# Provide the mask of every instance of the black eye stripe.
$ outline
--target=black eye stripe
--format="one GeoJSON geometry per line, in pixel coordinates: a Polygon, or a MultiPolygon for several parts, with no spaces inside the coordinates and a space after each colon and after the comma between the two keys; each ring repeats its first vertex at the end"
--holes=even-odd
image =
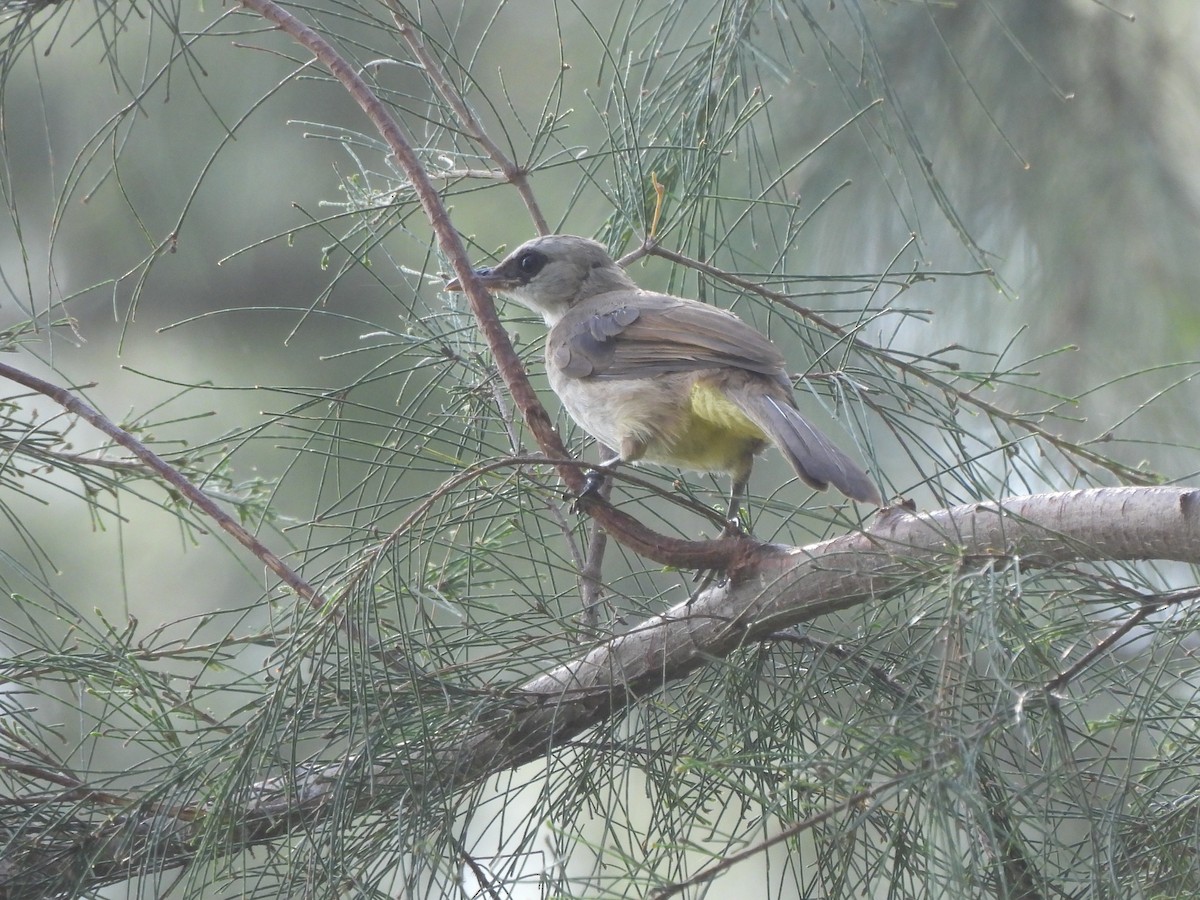
{"type": "Polygon", "coordinates": [[[547,261],[546,255],[538,251],[530,249],[519,254],[513,261],[516,272],[521,279],[526,282],[536,276],[544,267],[547,261]]]}

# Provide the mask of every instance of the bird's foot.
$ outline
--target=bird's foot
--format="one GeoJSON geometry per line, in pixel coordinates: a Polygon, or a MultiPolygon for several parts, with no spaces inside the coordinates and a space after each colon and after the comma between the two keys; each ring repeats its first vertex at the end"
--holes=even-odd
{"type": "MultiPolygon", "coordinates": [[[[693,602],[701,593],[713,586],[722,587],[726,585],[729,579],[724,569],[699,569],[693,577],[694,588],[689,597],[688,603],[693,602]]],[[[738,538],[747,538],[752,536],[748,526],[743,524],[743,520],[735,511],[727,517],[717,539],[738,538]]]]}
{"type": "Polygon", "coordinates": [[[580,498],[584,497],[597,495],[604,483],[607,473],[599,469],[591,469],[585,477],[584,487],[579,496],[580,498]]]}
{"type": "Polygon", "coordinates": [[[741,537],[745,537],[749,536],[749,532],[748,528],[743,528],[742,520],[738,515],[734,514],[725,520],[724,526],[719,536],[720,538],[741,537]]]}
{"type": "Polygon", "coordinates": [[[600,469],[593,469],[586,474],[583,489],[577,494],[564,493],[563,500],[572,500],[571,511],[578,514],[582,511],[581,501],[589,497],[600,497],[600,492],[608,473],[600,469]]]}

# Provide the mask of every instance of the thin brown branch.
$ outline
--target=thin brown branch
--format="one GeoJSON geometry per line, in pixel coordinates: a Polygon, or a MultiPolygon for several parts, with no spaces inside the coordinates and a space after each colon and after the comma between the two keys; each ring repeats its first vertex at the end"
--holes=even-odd
{"type": "Polygon", "coordinates": [[[396,0],[391,0],[390,7],[399,33],[421,66],[434,89],[451,108],[458,117],[463,129],[472,140],[481,145],[500,170],[504,178],[516,189],[532,218],[539,234],[546,234],[551,230],[530,188],[526,170],[516,165],[492,139],[472,111],[462,95],[451,82],[436,59],[430,54],[418,31],[418,27],[396,0]]]}
{"type": "Polygon", "coordinates": [[[1045,685],[1042,690],[1048,695],[1056,695],[1072,680],[1101,657],[1106,654],[1126,635],[1153,613],[1167,606],[1190,601],[1200,598],[1200,589],[1188,589],[1164,595],[1139,598],[1140,607],[1117,627],[1073,664],[1045,685]]]}
{"type": "Polygon", "coordinates": [[[0,363],[0,376],[42,394],[93,426],[134,455],[143,465],[176,490],[181,496],[215,522],[228,534],[250,551],[296,593],[318,609],[327,607],[327,600],[259,540],[180,472],[119,426],[67,390],[9,365],[0,363]]]}
{"type": "MultiPolygon", "coordinates": [[[[331,604],[328,599],[301,577],[267,546],[242,526],[237,519],[225,512],[215,500],[193,483],[181,472],[152,451],[128,432],[67,390],[6,364],[0,364],[0,376],[37,392],[53,400],[69,412],[86,421],[133,454],[139,461],[136,465],[167,483],[185,499],[248,550],[314,609],[331,619],[347,636],[356,641],[369,643],[360,629],[341,615],[342,604],[331,604]]],[[[394,652],[374,645],[373,650],[390,666],[401,671],[410,671],[409,663],[394,652]]]]}
{"type": "Polygon", "coordinates": [[[73,775],[67,775],[19,760],[0,756],[0,771],[24,775],[32,779],[57,785],[64,789],[50,796],[29,794],[12,798],[0,798],[0,806],[35,806],[50,802],[65,802],[94,803],[124,809],[132,805],[134,798],[90,788],[73,775]]]}
{"type": "Polygon", "coordinates": [[[809,817],[784,828],[777,834],[735,853],[728,854],[719,862],[705,868],[688,878],[657,890],[650,895],[655,900],[663,900],[681,893],[688,888],[710,882],[732,867],[765,852],[771,848],[821,824],[839,813],[861,807],[904,784],[915,776],[924,774],[931,769],[931,765],[917,768],[894,777],[874,787],[860,791],[809,817]]]}
{"type": "Polygon", "coordinates": [[[77,453],[51,450],[44,447],[8,438],[0,438],[0,447],[13,451],[19,450],[31,456],[50,463],[91,468],[107,469],[112,471],[149,473],[150,471],[143,463],[133,460],[121,460],[99,457],[89,453],[77,453]]]}

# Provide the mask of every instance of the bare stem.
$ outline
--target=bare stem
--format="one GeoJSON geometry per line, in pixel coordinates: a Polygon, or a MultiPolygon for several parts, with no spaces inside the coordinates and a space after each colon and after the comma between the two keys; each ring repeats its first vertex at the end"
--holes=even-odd
{"type": "Polygon", "coordinates": [[[468,136],[482,146],[501,171],[505,180],[512,184],[523,200],[539,234],[549,233],[549,226],[536,201],[529,184],[526,170],[516,165],[491,138],[437,61],[428,51],[418,32],[418,28],[398,3],[392,0],[390,7],[400,35],[424,70],[432,86],[455,113],[468,136]]]}
{"type": "Polygon", "coordinates": [[[315,608],[327,607],[327,600],[287,565],[270,549],[242,526],[180,472],[119,426],[67,390],[9,365],[0,363],[0,376],[31,389],[51,399],[67,410],[83,419],[136,456],[144,466],[170,485],[193,505],[218,524],[223,530],[248,549],[286,584],[315,608]]]}
{"type": "Polygon", "coordinates": [[[1140,598],[1141,606],[1123,622],[1067,669],[1045,684],[1043,688],[1046,694],[1055,695],[1062,691],[1067,684],[1099,658],[1109,652],[1115,644],[1153,613],[1164,607],[1194,600],[1200,597],[1200,589],[1187,589],[1163,595],[1140,598]]]}
{"type": "Polygon", "coordinates": [[[704,868],[691,877],[655,891],[651,896],[655,900],[663,900],[681,893],[688,888],[708,883],[735,865],[763,853],[773,847],[817,826],[841,812],[866,806],[869,802],[901,786],[907,781],[930,770],[932,764],[902,773],[876,786],[848,796],[831,806],[783,829],[769,838],[737,852],[728,854],[719,862],[704,868]]]}

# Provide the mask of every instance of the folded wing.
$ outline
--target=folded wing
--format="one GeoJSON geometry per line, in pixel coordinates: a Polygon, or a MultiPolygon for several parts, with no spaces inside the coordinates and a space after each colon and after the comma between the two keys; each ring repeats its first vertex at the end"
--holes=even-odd
{"type": "Polygon", "coordinates": [[[785,380],[784,359],[770,340],[729,312],[703,304],[659,294],[623,292],[611,295],[598,309],[589,302],[587,314],[568,313],[551,331],[548,347],[551,361],[568,376],[582,378],[625,379],[730,366],[785,380]]]}

